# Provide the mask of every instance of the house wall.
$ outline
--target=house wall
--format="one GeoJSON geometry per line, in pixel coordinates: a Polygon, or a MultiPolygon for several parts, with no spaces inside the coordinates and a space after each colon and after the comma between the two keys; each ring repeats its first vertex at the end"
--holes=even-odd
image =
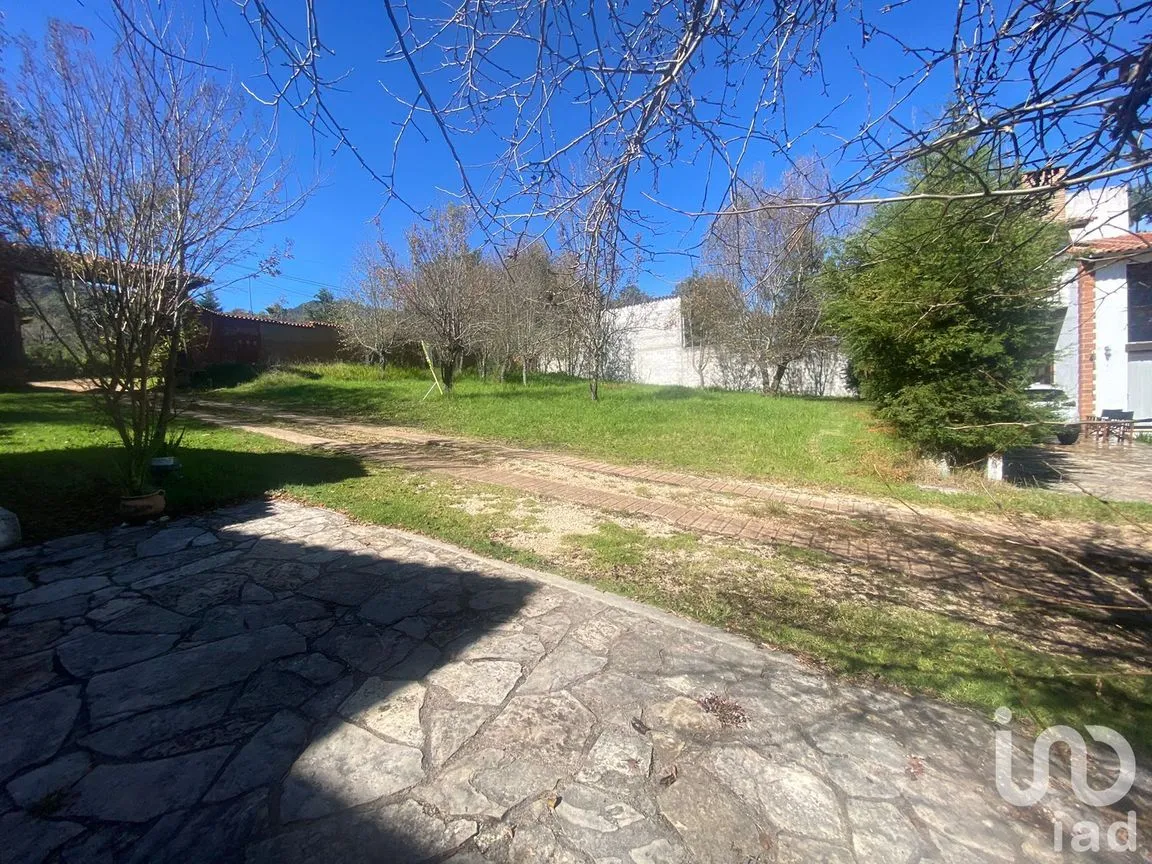
{"type": "Polygon", "coordinates": [[[260,319],[215,313],[205,310],[200,315],[200,336],[190,350],[191,365],[196,368],[216,363],[235,363],[260,364],[336,360],[340,349],[339,332],[335,326],[319,325],[303,326],[260,319]]]}
{"type": "Polygon", "coordinates": [[[1065,218],[1073,221],[1087,220],[1087,224],[1080,228],[1070,229],[1070,239],[1074,242],[1110,237],[1122,236],[1130,232],[1128,215],[1129,199],[1127,186],[1122,184],[1092,189],[1084,189],[1067,196],[1064,207],[1065,218]]]}
{"type": "Polygon", "coordinates": [[[641,383],[695,387],[700,385],[700,378],[693,365],[697,350],[683,346],[683,327],[679,298],[666,298],[652,302],[624,307],[610,312],[620,347],[615,365],[619,377],[641,383]]]}
{"type": "MultiPolygon", "coordinates": [[[[1133,411],[1137,420],[1145,420],[1152,419],[1152,343],[1144,342],[1127,342],[1126,378],[1127,382],[1127,397],[1124,410],[1133,411]]],[[[1131,264],[1152,262],[1152,254],[1142,254],[1134,257],[1125,263],[1131,264]]],[[[1130,296],[1125,289],[1126,302],[1130,296]]]]}
{"type": "Polygon", "coordinates": [[[1126,261],[1099,264],[1096,268],[1095,297],[1095,375],[1096,413],[1110,409],[1125,409],[1128,399],[1128,361],[1126,349],[1128,322],[1126,261]]]}
{"type": "Polygon", "coordinates": [[[1067,410],[1070,418],[1081,416],[1079,401],[1079,372],[1080,360],[1079,343],[1080,321],[1078,295],[1078,273],[1076,268],[1070,268],[1064,275],[1060,290],[1060,304],[1065,309],[1058,336],[1053,363],[1053,385],[1060,389],[1075,404],[1067,410]]]}
{"type": "MultiPolygon", "coordinates": [[[[1125,347],[1127,334],[1126,273],[1124,262],[1083,262],[1073,284],[1061,287],[1061,299],[1066,308],[1065,317],[1058,337],[1054,362],[1054,384],[1076,403],[1076,413],[1081,417],[1098,414],[1105,409],[1123,409],[1127,403],[1128,368],[1125,347]]],[[[1064,201],[1064,217],[1078,226],[1069,228],[1069,240],[1074,243],[1127,235],[1129,230],[1127,185],[1122,184],[1076,191],[1064,201]]]]}
{"type": "Polygon", "coordinates": [[[189,358],[194,368],[220,363],[236,363],[257,364],[260,359],[260,334],[258,322],[252,319],[245,319],[219,315],[205,310],[200,313],[200,332],[190,345],[189,358]]]}
{"type": "Polygon", "coordinates": [[[323,325],[308,327],[303,327],[262,320],[259,324],[261,340],[261,362],[270,363],[313,361],[331,361],[337,359],[340,347],[338,328],[323,325]]]}

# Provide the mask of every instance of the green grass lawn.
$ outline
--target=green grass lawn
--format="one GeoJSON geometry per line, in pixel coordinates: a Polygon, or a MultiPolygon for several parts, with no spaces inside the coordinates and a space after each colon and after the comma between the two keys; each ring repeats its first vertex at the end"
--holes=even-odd
{"type": "Polygon", "coordinates": [[[388,369],[352,364],[324,364],[269,371],[238,387],[210,391],[211,398],[284,408],[314,415],[423,427],[430,430],[532,446],[563,449],[618,463],[642,463],[700,473],[742,477],[839,490],[963,510],[1022,513],[1043,517],[1113,521],[1122,516],[1152,522],[1152,505],[1124,504],[1108,507],[1091,498],[1004,485],[994,493],[983,490],[946,493],[921,488],[914,482],[920,467],[909,448],[886,432],[866,404],[857,400],[790,397],[766,398],[756,394],[630,384],[604,384],[599,404],[588,399],[586,382],[557,375],[532,375],[526,387],[517,382],[501,384],[464,375],[450,395],[424,398],[431,382],[426,370],[388,369]]]}
{"type": "MultiPolygon", "coordinates": [[[[1014,638],[991,641],[987,632],[969,622],[891,602],[842,601],[815,587],[812,579],[824,562],[784,550],[771,557],[731,567],[721,558],[684,563],[700,545],[695,537],[679,533],[655,539],[613,525],[570,541],[588,560],[565,554],[549,559],[505,541],[509,531],[548,530],[517,512],[515,497],[505,491],[364,464],[353,457],[297,447],[260,436],[191,423],[179,457],[184,466],[180,475],[164,481],[172,515],[191,513],[241,499],[268,494],[285,494],[306,503],[331,507],[363,521],[408,529],[516,563],[551,567],[570,576],[811,657],[837,671],[932,694],[988,711],[1006,703],[1022,716],[1024,699],[1045,722],[1102,723],[1122,731],[1137,748],[1148,751],[1147,730],[1152,729],[1152,678],[1123,674],[1104,662],[1052,656],[1014,638]],[[490,505],[480,511],[460,506],[463,500],[482,493],[490,505]]],[[[115,437],[86,396],[31,390],[0,394],[0,505],[18,513],[29,543],[116,524],[115,437]]]]}
{"type": "Polygon", "coordinates": [[[213,391],[212,396],[276,405],[322,415],[358,418],[536,446],[569,448],[607,459],[677,465],[688,470],[770,477],[808,484],[872,483],[878,475],[895,476],[908,453],[895,440],[872,432],[869,409],[854,400],[766,399],[753,394],[611,383],[603,385],[600,404],[589,400],[586,381],[555,375],[531,376],[527,387],[517,382],[500,384],[465,375],[446,398],[435,393],[423,401],[431,380],[425,371],[335,364],[270,371],[239,387],[213,391]]]}
{"type": "MultiPolygon", "coordinates": [[[[412,530],[522,563],[538,563],[536,559],[489,539],[504,522],[499,513],[476,517],[452,507],[451,485],[432,482],[418,475],[363,464],[357,458],[312,448],[304,449],[271,438],[188,421],[178,457],[183,468],[163,481],[170,516],[189,514],[264,495],[286,494],[304,501],[341,510],[368,521],[412,530]]],[[[18,514],[27,544],[118,524],[117,437],[88,396],[50,391],[0,392],[0,506],[18,514]]]]}
{"type": "MultiPolygon", "coordinates": [[[[34,391],[0,393],[0,504],[19,516],[26,541],[31,542],[118,524],[117,436],[96,409],[91,397],[68,393],[34,391]]],[[[277,490],[289,482],[305,488],[365,473],[357,460],[307,451],[271,439],[193,423],[188,424],[179,458],[183,466],[179,476],[164,480],[169,515],[193,512],[277,490]]]]}

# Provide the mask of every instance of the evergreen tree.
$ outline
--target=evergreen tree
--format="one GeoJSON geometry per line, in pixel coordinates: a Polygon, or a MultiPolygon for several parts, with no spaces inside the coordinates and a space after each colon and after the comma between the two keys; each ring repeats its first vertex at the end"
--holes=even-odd
{"type": "Polygon", "coordinates": [[[326,288],[321,288],[317,293],[314,300],[306,304],[308,316],[311,320],[327,323],[332,323],[336,320],[337,300],[333,292],[326,288]]]}
{"type": "Polygon", "coordinates": [[[1129,216],[1131,229],[1135,231],[1142,231],[1152,229],[1152,181],[1145,180],[1140,183],[1131,185],[1129,191],[1129,216]]]}
{"type": "MultiPolygon", "coordinates": [[[[924,451],[966,461],[1036,440],[1050,430],[1030,424],[1052,419],[1049,412],[1033,404],[1025,390],[1052,357],[1055,341],[1055,287],[1066,237],[1049,216],[1047,199],[987,196],[961,200],[918,199],[881,206],[845,244],[826,273],[828,313],[842,337],[863,397],[875,401],[879,414],[924,451]]],[[[907,193],[950,196],[1018,185],[986,152],[952,149],[915,165],[907,185],[907,193]]]]}
{"type": "Polygon", "coordinates": [[[201,308],[209,311],[218,312],[222,312],[222,305],[213,289],[209,288],[204,290],[196,300],[197,305],[201,308]]]}
{"type": "Polygon", "coordinates": [[[650,302],[656,298],[648,294],[641,289],[634,283],[629,283],[622,288],[611,305],[614,308],[620,308],[633,305],[637,305],[650,302]]]}

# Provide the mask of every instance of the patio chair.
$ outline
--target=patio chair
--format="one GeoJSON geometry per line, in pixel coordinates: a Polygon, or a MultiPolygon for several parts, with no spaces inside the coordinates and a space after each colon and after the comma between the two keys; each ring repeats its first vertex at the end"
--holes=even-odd
{"type": "Polygon", "coordinates": [[[1104,426],[1105,434],[1105,440],[1110,441],[1114,435],[1119,443],[1124,443],[1133,441],[1134,412],[1115,409],[1107,409],[1102,412],[1102,419],[1109,422],[1104,426]]]}

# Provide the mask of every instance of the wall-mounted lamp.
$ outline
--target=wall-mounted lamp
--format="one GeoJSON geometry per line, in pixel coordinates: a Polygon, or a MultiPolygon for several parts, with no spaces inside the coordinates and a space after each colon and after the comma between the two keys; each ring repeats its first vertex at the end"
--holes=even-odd
{"type": "Polygon", "coordinates": [[[1112,355],[1112,351],[1110,346],[1105,346],[1104,351],[1105,360],[1110,361],[1112,355]]]}

